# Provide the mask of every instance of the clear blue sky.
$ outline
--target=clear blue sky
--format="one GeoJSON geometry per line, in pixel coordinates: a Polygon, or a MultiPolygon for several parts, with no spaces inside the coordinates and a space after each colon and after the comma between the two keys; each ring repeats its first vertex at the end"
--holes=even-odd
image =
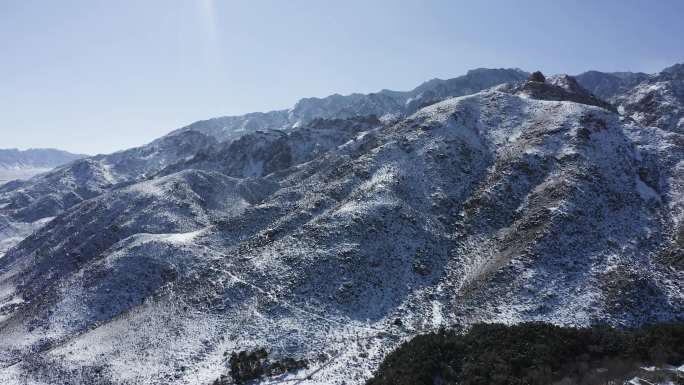
{"type": "Polygon", "coordinates": [[[375,1],[371,0],[337,1],[105,0],[0,0],[0,148],[56,147],[72,151],[90,153],[108,152],[140,145],[195,120],[224,115],[287,108],[303,97],[376,91],[383,88],[407,90],[428,79],[455,77],[475,67],[515,67],[552,73],[577,73],[588,69],[655,72],[668,65],[684,61],[684,0],[639,1],[625,0],[613,1],[474,1],[375,1]]]}

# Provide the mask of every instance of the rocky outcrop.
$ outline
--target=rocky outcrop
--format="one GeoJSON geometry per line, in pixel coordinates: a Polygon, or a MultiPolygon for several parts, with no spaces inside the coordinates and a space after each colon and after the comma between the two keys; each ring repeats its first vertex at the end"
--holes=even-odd
{"type": "Polygon", "coordinates": [[[570,101],[583,104],[597,106],[611,111],[616,112],[616,108],[609,103],[597,98],[584,89],[579,84],[573,77],[566,75],[557,75],[546,79],[541,72],[536,72],[527,82],[511,83],[497,87],[501,91],[529,97],[540,100],[559,101],[570,101]]]}

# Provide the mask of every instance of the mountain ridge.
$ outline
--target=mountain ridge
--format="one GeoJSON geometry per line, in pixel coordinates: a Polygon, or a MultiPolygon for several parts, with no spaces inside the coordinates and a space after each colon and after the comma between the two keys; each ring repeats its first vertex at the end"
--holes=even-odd
{"type": "Polygon", "coordinates": [[[53,168],[87,156],[82,154],[75,154],[56,149],[48,148],[32,148],[23,150],[15,149],[0,149],[0,184],[13,179],[25,179],[37,174],[48,171],[53,168]]]}
{"type": "Polygon", "coordinates": [[[520,69],[482,69],[470,70],[466,75],[445,80],[435,79],[423,83],[410,91],[402,91],[382,90],[378,92],[366,94],[354,93],[347,95],[333,94],[323,98],[313,97],[300,99],[292,108],[267,112],[258,112],[237,116],[220,117],[196,122],[172,132],[170,135],[187,130],[196,130],[215,137],[220,141],[234,138],[232,131],[242,132],[257,129],[284,129],[301,124],[305,124],[316,118],[346,118],[362,115],[382,115],[396,113],[413,113],[419,107],[449,96],[461,96],[509,81],[522,81],[529,75],[520,69]]]}
{"type": "Polygon", "coordinates": [[[631,73],[620,73],[616,74],[602,73],[595,71],[578,75],[577,80],[584,88],[616,105],[622,115],[630,117],[643,126],[656,126],[669,131],[684,132],[684,64],[675,64],[655,74],[631,73]]]}
{"type": "Polygon", "coordinates": [[[684,268],[681,257],[684,211],[684,137],[667,126],[649,128],[583,89],[569,76],[551,76],[543,82],[520,80],[460,96],[451,94],[462,88],[438,87],[415,112],[347,116],[352,112],[382,107],[377,98],[354,99],[299,109],[324,116],[297,122],[282,114],[224,118],[183,128],[145,146],[82,160],[32,181],[0,187],[0,221],[18,237],[0,261],[0,380],[12,384],[29,378],[39,383],[63,382],[208,384],[224,372],[229,353],[267,347],[270,356],[309,361],[309,368],[260,383],[294,380],[309,384],[362,384],[391,349],[415,334],[437,330],[441,326],[493,322],[543,321],[564,325],[605,324],[631,326],[684,319],[684,268]],[[225,135],[226,121],[240,132],[225,135]],[[289,122],[284,130],[269,126],[289,122]]]}

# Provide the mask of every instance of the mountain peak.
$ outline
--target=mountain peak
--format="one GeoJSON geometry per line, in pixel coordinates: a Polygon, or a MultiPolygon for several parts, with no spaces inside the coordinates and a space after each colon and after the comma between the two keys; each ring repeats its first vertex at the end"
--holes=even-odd
{"type": "Polygon", "coordinates": [[[614,106],[594,96],[581,86],[574,77],[565,74],[559,75],[554,75],[546,78],[538,71],[532,74],[528,80],[522,82],[505,84],[497,88],[498,90],[509,93],[528,97],[539,100],[568,101],[584,104],[597,106],[615,112],[616,110],[614,106]]]}
{"type": "Polygon", "coordinates": [[[528,81],[531,82],[545,83],[546,82],[546,78],[545,77],[541,71],[535,71],[528,77],[528,81]]]}

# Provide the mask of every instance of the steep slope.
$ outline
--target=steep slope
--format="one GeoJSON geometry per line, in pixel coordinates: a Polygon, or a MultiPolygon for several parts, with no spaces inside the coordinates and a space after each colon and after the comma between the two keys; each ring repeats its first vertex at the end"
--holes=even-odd
{"type": "Polygon", "coordinates": [[[633,119],[642,126],[655,126],[667,131],[684,133],[684,64],[677,64],[663,70],[659,73],[650,75],[639,73],[602,73],[595,71],[587,72],[577,76],[578,82],[585,88],[594,94],[611,102],[620,109],[620,113],[633,119]]]}
{"type": "Polygon", "coordinates": [[[108,155],[101,155],[80,159],[25,181],[13,181],[0,186],[0,234],[5,234],[4,239],[0,237],[0,258],[10,246],[28,235],[34,230],[65,210],[81,202],[99,195],[111,188],[118,185],[146,179],[150,174],[154,174],[170,164],[194,155],[199,151],[217,142],[212,138],[193,131],[180,135],[164,137],[147,145],[108,155]]]}
{"type": "Polygon", "coordinates": [[[665,130],[684,134],[684,64],[677,64],[664,70],[660,73],[649,78],[617,98],[616,102],[620,107],[622,114],[630,117],[640,124],[646,126],[655,126],[665,130]]]}
{"type": "Polygon", "coordinates": [[[423,107],[445,99],[449,97],[468,95],[500,84],[520,82],[525,80],[529,74],[519,69],[492,69],[478,68],[470,71],[464,76],[446,80],[438,79],[433,79],[422,84],[413,90],[404,95],[403,99],[408,113],[412,113],[423,107]]]}
{"type": "Polygon", "coordinates": [[[611,111],[616,112],[616,108],[609,103],[602,100],[587,92],[587,90],[580,86],[576,79],[567,75],[556,75],[542,81],[531,81],[512,83],[506,83],[496,88],[500,91],[510,93],[539,100],[556,101],[570,101],[582,104],[597,106],[611,111]]]}
{"type": "Polygon", "coordinates": [[[19,179],[25,179],[37,174],[47,172],[53,168],[70,162],[80,158],[84,158],[87,155],[74,154],[64,151],[53,149],[30,149],[21,151],[16,149],[0,149],[0,185],[10,180],[19,179]]]}
{"type": "Polygon", "coordinates": [[[385,353],[409,336],[457,322],[544,320],[561,324],[584,325],[594,322],[629,325],[684,318],[683,269],[663,252],[681,241],[682,153],[675,147],[683,140],[679,133],[643,128],[605,108],[564,79],[551,84],[528,84],[494,89],[433,104],[408,117],[383,123],[373,119],[321,120],[283,132],[265,131],[242,136],[239,148],[229,143],[209,146],[200,154],[164,167],[149,180],[121,186],[70,208],[0,258],[0,380],[13,384],[28,378],[41,384],[58,382],[206,384],[220,375],[228,352],[266,347],[274,357],[307,358],[311,365],[307,372],[288,375],[310,384],[361,384],[385,353]]]}
{"type": "MultiPolygon", "coordinates": [[[[29,181],[12,182],[0,187],[0,253],[0,257],[12,246],[53,217],[76,204],[99,195],[115,186],[143,180],[178,162],[182,162],[214,152],[212,147],[220,142],[225,143],[223,152],[240,148],[238,144],[231,146],[231,142],[239,140],[242,136],[262,130],[275,129],[287,130],[311,123],[318,119],[344,119],[357,116],[378,116],[411,113],[419,107],[453,96],[466,95],[504,82],[522,80],[526,75],[523,71],[511,69],[477,69],[463,76],[447,80],[435,79],[407,92],[401,92],[384,90],[375,94],[353,94],[348,96],[334,95],[322,99],[316,98],[302,99],[292,109],[265,113],[252,113],[241,116],[225,117],[196,122],[143,146],[111,154],[86,158],[29,181]]],[[[300,151],[322,151],[303,144],[300,151]]]]}
{"type": "Polygon", "coordinates": [[[575,76],[576,80],[586,89],[591,93],[604,100],[611,102],[615,102],[616,98],[623,94],[643,81],[648,79],[649,75],[644,73],[620,72],[612,73],[608,73],[596,71],[588,71],[575,76]]]}
{"type": "Polygon", "coordinates": [[[257,131],[247,134],[233,141],[228,141],[199,152],[194,157],[172,164],[161,171],[160,176],[191,168],[214,171],[219,171],[226,175],[243,178],[268,175],[309,161],[334,149],[364,132],[383,124],[379,119],[372,115],[342,119],[316,119],[309,124],[293,130],[284,131],[276,130],[257,131]]]}

